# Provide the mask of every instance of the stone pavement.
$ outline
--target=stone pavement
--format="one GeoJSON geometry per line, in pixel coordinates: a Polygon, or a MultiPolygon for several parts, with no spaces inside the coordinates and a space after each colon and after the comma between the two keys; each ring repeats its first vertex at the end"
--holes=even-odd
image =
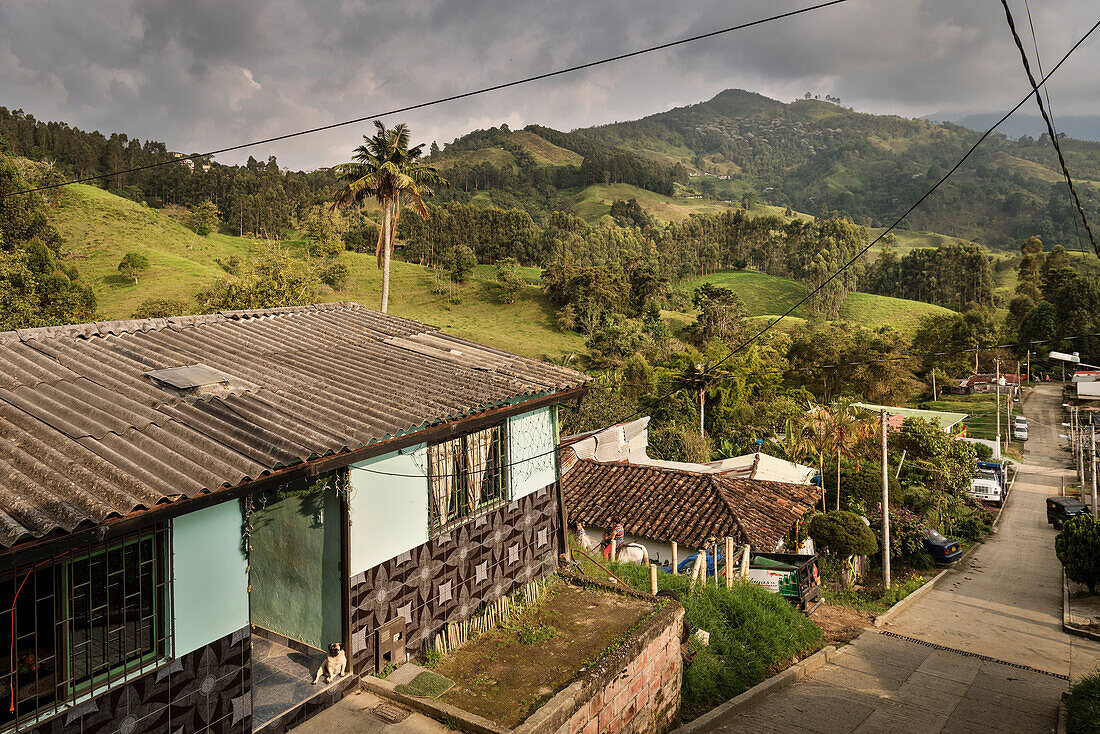
{"type": "Polygon", "coordinates": [[[935,588],[894,619],[886,630],[911,639],[898,639],[870,630],[839,651],[836,659],[793,686],[776,693],[747,712],[721,720],[714,731],[771,733],[798,731],[835,733],[1052,732],[1059,700],[1071,677],[1075,680],[1100,667],[1100,644],[1065,634],[1061,629],[1061,570],[1053,551],[1054,532],[1045,521],[1045,497],[1058,494],[1061,475],[1070,473],[1069,458],[1057,436],[1061,417],[1059,385],[1036,388],[1024,407],[1031,427],[1022,465],[996,534],[935,588]],[[1046,672],[1026,671],[1013,664],[1046,672]]]}

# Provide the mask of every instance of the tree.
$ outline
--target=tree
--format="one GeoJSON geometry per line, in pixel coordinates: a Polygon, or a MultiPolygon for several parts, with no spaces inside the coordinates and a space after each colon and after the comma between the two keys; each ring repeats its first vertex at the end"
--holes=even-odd
{"type": "Polygon", "coordinates": [[[519,274],[518,269],[519,265],[515,258],[505,258],[497,263],[497,280],[499,285],[498,300],[501,304],[512,304],[524,286],[524,280],[519,274]]]}
{"type": "Polygon", "coordinates": [[[1041,271],[1045,263],[1044,247],[1040,238],[1033,236],[1021,245],[1021,258],[1017,269],[1018,273],[1018,281],[1016,289],[1016,294],[1029,297],[1033,303],[1041,300],[1041,271]]]}
{"type": "Polygon", "coordinates": [[[139,253],[133,252],[127,252],[118,265],[118,272],[125,278],[132,279],[135,285],[138,283],[138,273],[148,270],[149,264],[147,257],[139,253]]]}
{"type": "MultiPolygon", "coordinates": [[[[872,556],[878,549],[878,542],[874,533],[859,515],[844,511],[832,511],[823,514],[815,515],[809,523],[809,535],[814,540],[815,548],[822,550],[841,562],[852,556],[872,556]]],[[[844,587],[850,586],[851,578],[846,567],[841,574],[841,582],[844,587]]]]}
{"type": "Polygon", "coordinates": [[[203,312],[307,305],[316,302],[318,283],[317,276],[303,267],[284,252],[272,251],[241,268],[237,274],[230,274],[216,281],[210,287],[196,295],[196,301],[203,312]]]}
{"type": "Polygon", "coordinates": [[[451,280],[456,283],[464,283],[477,264],[477,259],[472,249],[464,245],[455,245],[446,252],[442,260],[444,268],[450,273],[451,280]]]}
{"type": "Polygon", "coordinates": [[[132,315],[134,319],[163,318],[184,314],[188,311],[187,301],[167,299],[147,299],[141,303],[132,315]]]}
{"type": "Polygon", "coordinates": [[[382,270],[381,310],[384,314],[388,309],[391,264],[394,234],[400,218],[402,205],[405,200],[426,220],[429,214],[422,197],[433,195],[432,187],[449,185],[433,168],[420,163],[423,143],[409,148],[409,130],[403,122],[389,130],[381,121],[375,120],[376,132],[372,137],[364,136],[364,144],[355,149],[352,162],[339,165],[334,169],[344,185],[336,194],[333,207],[360,207],[367,197],[374,197],[382,207],[383,215],[376,251],[379,266],[382,270]]]}
{"type": "Polygon", "coordinates": [[[190,228],[201,236],[206,236],[213,232],[216,232],[219,224],[219,217],[220,213],[216,205],[208,199],[206,199],[195,206],[192,210],[190,220],[190,228]]]}
{"type": "Polygon", "coordinates": [[[705,342],[715,338],[729,342],[735,338],[740,330],[745,311],[743,302],[732,289],[722,286],[717,286],[708,282],[697,288],[692,297],[692,305],[701,311],[693,328],[700,341],[705,342]]]}
{"type": "Polygon", "coordinates": [[[310,207],[302,223],[302,229],[307,239],[309,252],[311,256],[328,258],[335,257],[341,251],[345,250],[345,244],[340,235],[340,228],[332,211],[321,205],[310,207]]]}
{"type": "Polygon", "coordinates": [[[1100,523],[1091,515],[1083,515],[1071,519],[1065,523],[1055,540],[1056,555],[1063,565],[1066,575],[1070,580],[1086,585],[1091,593],[1095,593],[1100,582],[1100,523]]]}

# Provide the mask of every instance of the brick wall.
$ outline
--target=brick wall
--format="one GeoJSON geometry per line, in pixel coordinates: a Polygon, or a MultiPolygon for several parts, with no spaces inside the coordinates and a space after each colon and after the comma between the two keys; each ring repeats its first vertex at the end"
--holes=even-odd
{"type": "Polygon", "coordinates": [[[680,652],[680,639],[683,626],[683,607],[671,600],[638,630],[619,648],[590,668],[584,677],[557,695],[515,730],[515,734],[657,734],[668,729],[678,715],[681,701],[682,660],[680,652]]]}

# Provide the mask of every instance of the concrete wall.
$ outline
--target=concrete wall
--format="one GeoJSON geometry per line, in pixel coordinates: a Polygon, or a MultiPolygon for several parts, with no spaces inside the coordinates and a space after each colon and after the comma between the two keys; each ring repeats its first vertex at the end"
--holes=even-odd
{"type": "Polygon", "coordinates": [[[175,614],[174,640],[176,657],[182,656],[244,628],[249,625],[248,562],[242,549],[242,516],[238,502],[230,501],[177,517],[172,523],[172,538],[174,581],[172,589],[175,614]]]}
{"type": "Polygon", "coordinates": [[[350,503],[351,519],[350,542],[351,566],[349,575],[354,576],[421,545],[428,541],[428,511],[427,450],[425,443],[414,447],[355,464],[350,468],[351,498],[350,503]]]}
{"type": "Polygon", "coordinates": [[[680,649],[680,638],[683,626],[683,608],[675,602],[669,602],[617,649],[591,667],[583,677],[559,693],[513,731],[517,734],[654,734],[666,730],[676,718],[680,710],[683,667],[680,649]]]}
{"type": "Polygon", "coordinates": [[[254,512],[251,557],[252,623],[320,649],[325,649],[330,642],[342,640],[340,561],[341,523],[337,490],[331,486],[322,493],[279,498],[273,493],[267,493],[267,506],[254,512]]]}
{"type": "Polygon", "coordinates": [[[515,500],[555,482],[556,468],[554,453],[556,445],[556,407],[548,407],[508,419],[508,431],[510,484],[511,498],[515,500]]]}

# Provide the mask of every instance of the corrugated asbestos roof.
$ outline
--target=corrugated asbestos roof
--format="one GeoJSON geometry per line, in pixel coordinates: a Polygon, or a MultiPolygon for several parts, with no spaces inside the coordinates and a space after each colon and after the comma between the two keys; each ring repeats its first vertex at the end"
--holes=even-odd
{"type": "Polygon", "coordinates": [[[253,480],[279,468],[324,455],[338,453],[486,409],[581,385],[586,379],[582,373],[510,354],[443,333],[422,323],[377,312],[352,302],[312,306],[42,328],[0,333],[0,546],[100,522],[142,509],[253,480]],[[145,375],[149,371],[200,363],[229,377],[229,382],[182,392],[145,375]]]}
{"type": "Polygon", "coordinates": [[[674,542],[690,548],[700,548],[710,538],[732,537],[741,542],[747,541],[755,548],[771,551],[814,503],[814,489],[807,486],[658,468],[635,464],[606,463],[577,458],[562,479],[564,499],[571,523],[578,521],[606,528],[616,516],[622,519],[627,533],[666,542],[674,542]]]}

